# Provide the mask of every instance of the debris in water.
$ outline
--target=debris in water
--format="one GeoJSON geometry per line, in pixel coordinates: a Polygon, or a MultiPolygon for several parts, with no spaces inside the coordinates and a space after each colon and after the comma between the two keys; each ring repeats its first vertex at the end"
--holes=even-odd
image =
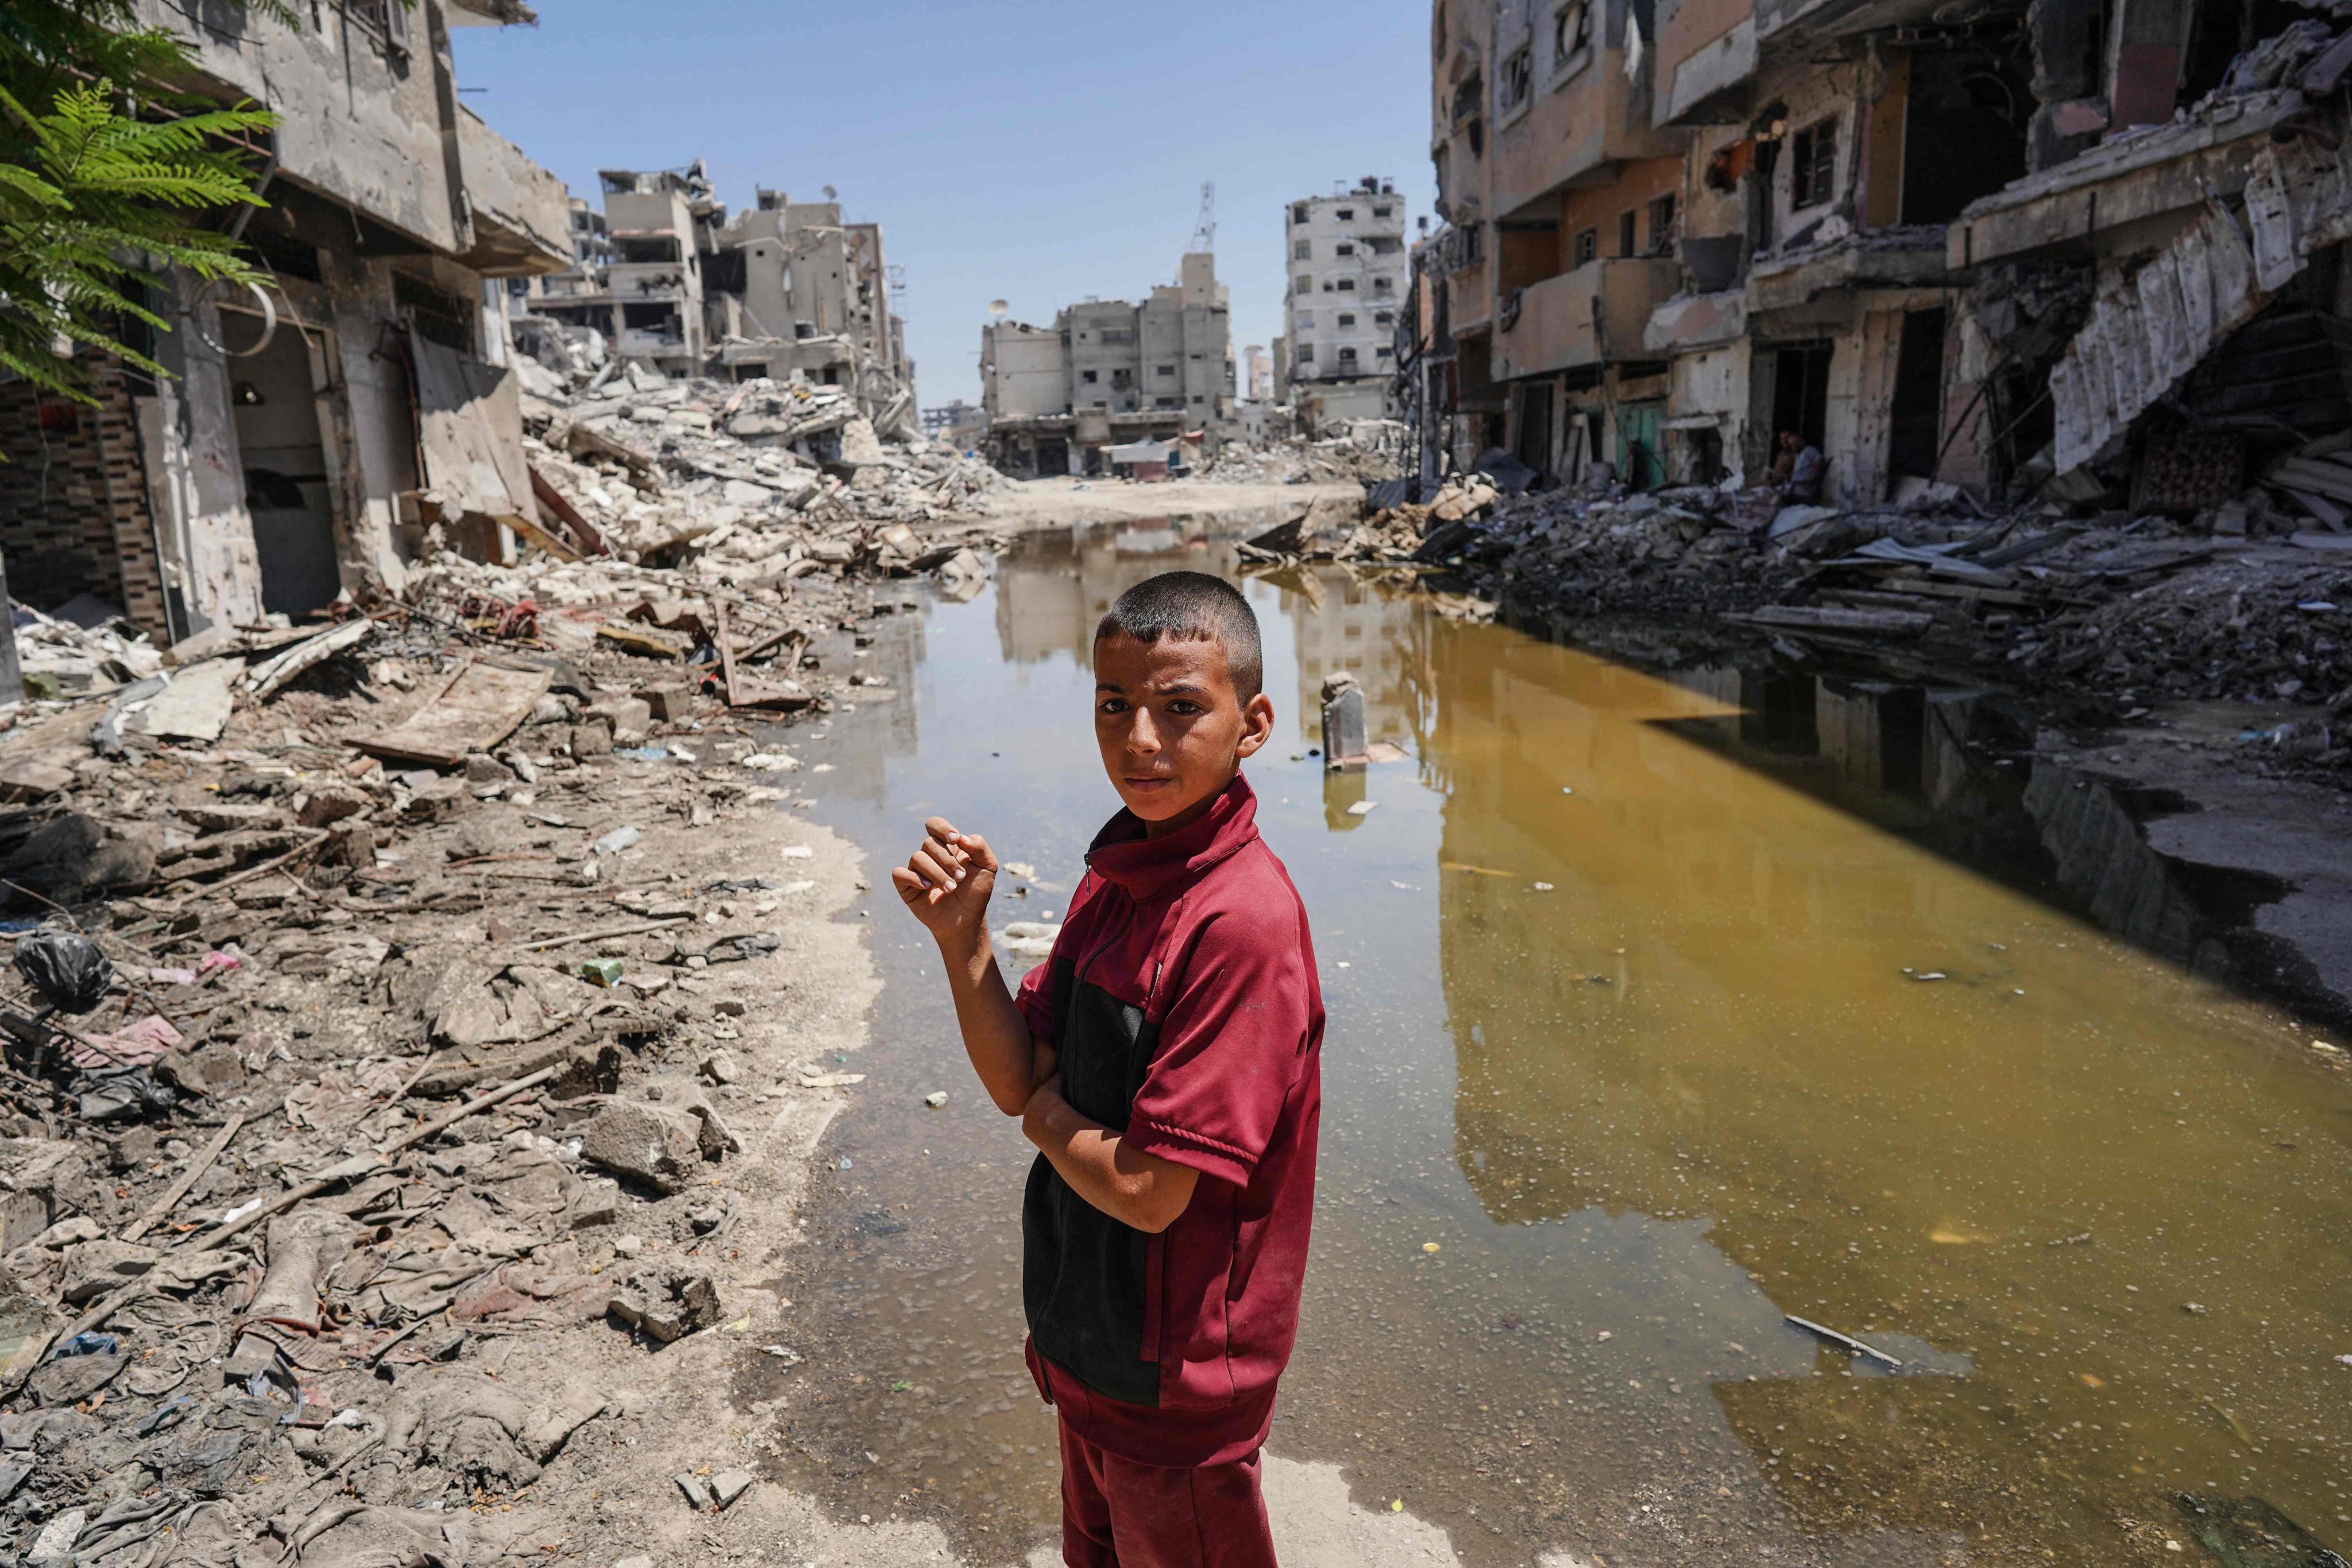
{"type": "Polygon", "coordinates": [[[1365,799],[1350,805],[1347,809],[1349,815],[1359,816],[1366,816],[1377,808],[1379,802],[1365,799]]]}
{"type": "Polygon", "coordinates": [[[1547,881],[1536,881],[1531,884],[1532,890],[1539,892],[1548,892],[1555,890],[1554,885],[1547,881]]]}
{"type": "Polygon", "coordinates": [[[1790,1324],[1812,1334],[1853,1354],[1864,1355],[1894,1370],[1900,1370],[1904,1364],[1900,1360],[1858,1340],[1822,1325],[1791,1314],[1785,1316],[1785,1321],[1790,1324]]]}
{"type": "Polygon", "coordinates": [[[1441,1245],[1433,1241],[1423,1243],[1422,1250],[1426,1254],[1435,1254],[1441,1252],[1441,1245]]]}
{"type": "Polygon", "coordinates": [[[947,1103],[949,1097],[946,1090],[932,1091],[924,1097],[924,1103],[929,1107],[934,1109],[941,1108],[947,1103]]]}

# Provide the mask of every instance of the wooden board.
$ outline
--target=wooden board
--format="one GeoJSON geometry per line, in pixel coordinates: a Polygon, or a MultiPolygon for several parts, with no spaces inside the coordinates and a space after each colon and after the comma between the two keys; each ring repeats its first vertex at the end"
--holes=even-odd
{"type": "Polygon", "coordinates": [[[551,682],[550,670],[512,670],[482,664],[467,664],[420,710],[394,728],[352,742],[358,750],[384,760],[442,767],[459,766],[469,752],[488,750],[517,729],[551,682]]]}

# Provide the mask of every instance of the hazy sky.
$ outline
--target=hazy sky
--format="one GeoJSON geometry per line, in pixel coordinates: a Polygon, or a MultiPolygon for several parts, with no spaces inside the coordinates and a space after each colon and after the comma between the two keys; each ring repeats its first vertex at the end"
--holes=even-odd
{"type": "Polygon", "coordinates": [[[740,210],[761,184],[811,200],[834,184],[852,221],[877,221],[907,285],[902,302],[923,405],[977,396],[978,336],[992,298],[1007,299],[1013,318],[1049,325],[1056,307],[1089,296],[1139,299],[1173,275],[1195,224],[1202,181],[1216,182],[1218,276],[1231,287],[1234,346],[1270,344],[1281,320],[1283,205],[1370,174],[1395,179],[1416,219],[1430,204],[1426,0],[1202,0],[1151,8],[1074,0],[537,0],[538,27],[457,29],[456,64],[466,103],[593,203],[598,167],[658,168],[705,158],[722,200],[740,210]]]}

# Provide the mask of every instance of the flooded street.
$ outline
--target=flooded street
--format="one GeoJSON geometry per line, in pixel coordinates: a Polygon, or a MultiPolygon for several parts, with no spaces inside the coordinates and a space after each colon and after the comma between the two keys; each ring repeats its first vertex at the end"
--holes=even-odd
{"type": "MultiPolygon", "coordinates": [[[[1271,1452],[1340,1464],[1357,1504],[1436,1521],[1465,1562],[1747,1563],[2301,1563],[2352,1539],[2351,1091],[2287,1016],[2200,976],[2253,983],[2263,959],[2211,934],[2261,889],[2207,886],[2137,846],[2133,810],[2095,782],[2010,762],[2015,721],[1977,695],[1702,669],[1656,679],[1500,626],[1460,624],[1332,571],[1252,585],[1282,730],[1251,769],[1265,831],[1309,906],[1329,1012],[1316,1256],[1271,1452]],[[1364,683],[1371,726],[1403,759],[1328,778],[1311,748],[1318,683],[1342,667],[1364,683]],[[1883,1358],[1853,1357],[1785,1321],[1790,1314],[1868,1342],[1883,1358]]],[[[1055,1521],[1053,1422],[1021,1366],[1017,1211],[1031,1150],[971,1079],[928,937],[895,905],[886,874],[938,812],[1036,873],[1001,882],[996,922],[1057,919],[1110,798],[1086,724],[1093,621],[1132,582],[1179,565],[1230,574],[1233,545],[1204,525],[1141,522],[1031,537],[977,596],[898,616],[860,659],[887,696],[789,737],[814,816],[866,848],[870,937],[886,982],[856,1107],[833,1131],[803,1263],[779,1282],[801,1366],[750,1356],[748,1396],[771,1399],[786,1474],[846,1517],[936,1519],[978,1560],[1020,1561],[1055,1521]]]]}

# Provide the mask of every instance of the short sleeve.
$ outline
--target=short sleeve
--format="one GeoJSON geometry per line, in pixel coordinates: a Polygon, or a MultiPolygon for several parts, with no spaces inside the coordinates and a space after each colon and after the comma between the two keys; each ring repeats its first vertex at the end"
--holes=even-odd
{"type": "Polygon", "coordinates": [[[1129,1146],[1237,1185],[1246,1185],[1271,1140],[1297,1079],[1310,1034],[1310,992],[1303,942],[1298,931],[1224,914],[1211,921],[1195,944],[1180,987],[1161,1022],[1157,1049],[1133,1102],[1124,1141],[1129,1146]]]}
{"type": "Polygon", "coordinates": [[[1033,1037],[1049,1042],[1054,1041],[1055,1012],[1051,984],[1057,960],[1050,955],[1046,960],[1031,968],[1019,982],[1014,995],[1016,1005],[1033,1037]]]}
{"type": "Polygon", "coordinates": [[[1084,938],[1099,889],[1099,879],[1089,870],[1081,879],[1047,959],[1027,971],[1014,989],[1014,1001],[1033,1037],[1054,1043],[1060,1009],[1054,982],[1084,938]]]}

